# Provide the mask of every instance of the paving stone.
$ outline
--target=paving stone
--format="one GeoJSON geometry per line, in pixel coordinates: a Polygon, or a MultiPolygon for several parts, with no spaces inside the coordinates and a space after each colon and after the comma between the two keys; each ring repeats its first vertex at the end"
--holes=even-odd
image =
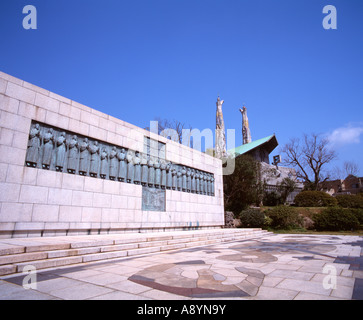
{"type": "Polygon", "coordinates": [[[339,298],[330,296],[316,294],[305,292],[299,292],[294,299],[295,300],[340,300],[339,298]]]}
{"type": "Polygon", "coordinates": [[[313,274],[311,273],[302,272],[289,270],[283,270],[277,269],[269,274],[269,276],[276,277],[280,277],[293,279],[300,280],[310,280],[313,276],[313,274]]]}
{"type": "Polygon", "coordinates": [[[260,285],[264,286],[269,287],[274,287],[281,282],[281,281],[285,279],[281,277],[273,277],[269,275],[270,276],[265,276],[262,284],[260,285]]]}
{"type": "Polygon", "coordinates": [[[348,286],[342,285],[337,283],[336,288],[337,289],[333,289],[330,296],[333,297],[345,299],[351,299],[353,294],[354,288],[354,286],[348,286]]]}
{"type": "Polygon", "coordinates": [[[84,283],[78,280],[71,279],[60,277],[57,278],[43,281],[38,281],[37,283],[36,290],[45,293],[49,293],[52,291],[69,287],[76,286],[84,283]]]}
{"type": "Polygon", "coordinates": [[[78,285],[60,289],[51,291],[49,294],[56,297],[67,300],[82,300],[91,298],[109,293],[114,291],[114,290],[107,288],[87,283],[83,283],[78,285]]]}
{"type": "Polygon", "coordinates": [[[96,275],[99,275],[103,273],[101,272],[96,270],[90,269],[83,269],[85,268],[79,269],[79,267],[77,271],[70,269],[65,269],[57,271],[53,271],[54,273],[60,275],[58,276],[62,276],[62,279],[71,278],[71,279],[82,280],[85,278],[96,275]]]}
{"type": "Polygon", "coordinates": [[[259,290],[259,288],[255,285],[246,280],[244,280],[238,284],[235,284],[235,286],[239,288],[246,293],[251,296],[255,296],[259,290]]]}
{"type": "MultiPolygon", "coordinates": [[[[240,276],[236,277],[234,276],[230,276],[226,278],[226,280],[220,282],[224,285],[232,285],[237,284],[244,280],[245,278],[240,276]]],[[[249,277],[245,277],[247,278],[249,277]]]]}
{"type": "MultiPolygon", "coordinates": [[[[220,281],[225,281],[227,278],[225,276],[218,274],[214,274],[213,276],[215,280],[220,281]]],[[[188,272],[192,272],[194,271],[190,271],[188,272]]],[[[184,275],[185,271],[184,273],[181,275],[184,275]]]]}
{"type": "Polygon", "coordinates": [[[112,289],[120,290],[121,291],[130,293],[135,294],[139,294],[146,291],[152,290],[150,287],[144,286],[131,281],[126,280],[118,282],[105,285],[112,289]]]}
{"type": "Polygon", "coordinates": [[[32,289],[27,290],[23,289],[22,291],[15,292],[3,298],[0,297],[0,299],[7,300],[53,300],[54,298],[53,296],[39,292],[35,290],[30,290],[32,289]]]}
{"type": "Polygon", "coordinates": [[[246,279],[247,281],[251,283],[257,287],[259,287],[262,283],[263,281],[264,280],[259,277],[248,276],[246,279]]]}
{"type": "Polygon", "coordinates": [[[138,272],[143,269],[130,266],[112,266],[111,264],[111,266],[95,269],[99,271],[112,273],[121,275],[125,276],[129,276],[138,272]]]}
{"type": "Polygon", "coordinates": [[[155,289],[154,289],[140,293],[141,298],[142,297],[151,299],[156,300],[187,300],[190,298],[183,296],[155,289]]]}
{"type": "Polygon", "coordinates": [[[108,293],[99,295],[88,300],[151,300],[151,298],[149,298],[142,296],[134,294],[121,291],[115,291],[108,293]]]}
{"type": "Polygon", "coordinates": [[[258,294],[254,299],[259,300],[292,300],[296,297],[299,292],[294,290],[290,290],[267,287],[260,287],[258,294]]]}
{"type": "Polygon", "coordinates": [[[83,278],[82,281],[99,285],[104,286],[106,286],[110,284],[122,281],[127,279],[127,277],[115,274],[105,272],[105,273],[100,274],[87,277],[83,278]]]}
{"type": "MultiPolygon", "coordinates": [[[[353,287],[354,285],[355,279],[351,277],[336,276],[336,283],[337,287],[340,286],[348,286],[353,287]]],[[[323,283],[324,279],[328,276],[329,278],[330,274],[315,274],[311,281],[315,281],[321,283],[323,283]]]]}
{"type": "Polygon", "coordinates": [[[276,287],[277,288],[282,289],[295,290],[312,293],[318,294],[325,295],[329,296],[331,292],[331,289],[324,289],[323,285],[324,284],[311,281],[307,281],[290,279],[285,279],[279,283],[276,287]]]}
{"type": "Polygon", "coordinates": [[[18,286],[2,280],[0,280],[0,299],[6,300],[7,298],[13,294],[15,294],[24,291],[24,289],[20,286],[18,286]]]}
{"type": "Polygon", "coordinates": [[[356,279],[354,286],[353,292],[352,299],[359,300],[363,300],[363,279],[359,278],[360,279],[356,279]]]}

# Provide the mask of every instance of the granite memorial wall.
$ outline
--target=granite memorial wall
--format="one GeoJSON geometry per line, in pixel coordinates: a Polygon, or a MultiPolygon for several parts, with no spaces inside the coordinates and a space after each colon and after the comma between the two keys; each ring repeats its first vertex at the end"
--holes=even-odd
{"type": "Polygon", "coordinates": [[[11,76],[0,72],[0,237],[46,236],[122,232],[137,232],[175,230],[195,228],[218,228],[224,224],[223,190],[221,161],[217,159],[93,109],[11,76]]]}

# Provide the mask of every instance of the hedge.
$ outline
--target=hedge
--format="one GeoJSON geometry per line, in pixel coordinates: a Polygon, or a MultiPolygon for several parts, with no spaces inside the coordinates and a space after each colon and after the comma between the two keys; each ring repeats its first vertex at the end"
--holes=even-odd
{"type": "Polygon", "coordinates": [[[317,231],[340,231],[353,230],[358,229],[360,224],[358,219],[356,215],[349,209],[345,209],[337,207],[332,207],[324,210],[321,213],[313,215],[314,227],[317,231]]]}
{"type": "Polygon", "coordinates": [[[351,208],[350,211],[358,220],[361,226],[363,226],[363,209],[359,209],[351,208]]]}
{"type": "Polygon", "coordinates": [[[346,208],[359,208],[363,209],[363,198],[362,196],[354,195],[337,195],[336,198],[339,206],[346,208]]]}
{"type": "Polygon", "coordinates": [[[264,226],[265,220],[265,216],[263,212],[258,209],[254,209],[252,208],[250,209],[242,210],[239,216],[241,223],[241,227],[260,228],[264,226]]]}
{"type": "Polygon", "coordinates": [[[281,205],[265,211],[266,215],[272,220],[270,224],[271,227],[275,229],[290,229],[298,227],[301,227],[303,224],[303,220],[301,216],[300,216],[295,208],[281,205]]]}
{"type": "Polygon", "coordinates": [[[338,202],[335,198],[330,195],[329,194],[322,191],[303,191],[296,195],[296,196],[294,200],[295,204],[296,205],[300,207],[317,207],[336,206],[338,202]]]}

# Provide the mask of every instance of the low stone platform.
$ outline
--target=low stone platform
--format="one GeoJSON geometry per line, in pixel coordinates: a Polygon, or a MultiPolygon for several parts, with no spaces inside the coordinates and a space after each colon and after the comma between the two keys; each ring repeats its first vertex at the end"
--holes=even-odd
{"type": "MultiPolygon", "coordinates": [[[[0,300],[130,300],[167,300],[165,306],[170,304],[170,300],[247,300],[268,300],[272,299],[295,300],[363,300],[363,237],[356,236],[264,233],[261,237],[256,230],[251,235],[241,239],[179,249],[91,262],[38,270],[30,282],[28,275],[20,273],[0,276],[0,300]],[[30,288],[24,287],[29,283],[34,285],[30,288]]],[[[145,306],[145,301],[133,305],[126,303],[132,313],[137,311],[139,306],[145,306]]],[[[180,315],[181,308],[172,308],[170,316],[180,315]]],[[[226,233],[232,229],[221,231],[226,233]]],[[[226,309],[231,310],[228,304],[226,309]]],[[[157,305],[163,304],[159,301],[157,305]]]]}
{"type": "Polygon", "coordinates": [[[218,229],[152,233],[134,233],[80,236],[25,238],[0,239],[0,276],[18,273],[22,272],[24,267],[30,265],[36,268],[37,270],[42,269],[118,258],[192,247],[207,245],[236,240],[249,239],[270,234],[266,231],[258,228],[250,228],[246,229],[218,229]]]}

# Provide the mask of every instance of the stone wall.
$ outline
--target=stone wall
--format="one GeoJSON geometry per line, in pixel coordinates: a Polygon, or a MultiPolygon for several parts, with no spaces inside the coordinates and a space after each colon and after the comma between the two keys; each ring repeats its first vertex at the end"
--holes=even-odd
{"type": "Polygon", "coordinates": [[[0,237],[12,237],[45,236],[126,232],[139,232],[221,227],[224,223],[223,189],[221,161],[205,154],[174,142],[91,108],[43,89],[21,80],[0,72],[0,237]],[[142,200],[143,188],[142,184],[125,183],[108,179],[97,179],[87,175],[71,174],[54,170],[45,170],[38,166],[34,168],[25,164],[31,125],[36,122],[84,137],[143,153],[145,149],[144,144],[146,137],[165,144],[165,159],[173,163],[211,174],[214,178],[214,195],[202,194],[165,189],[165,211],[150,211],[142,210],[142,200]]]}

